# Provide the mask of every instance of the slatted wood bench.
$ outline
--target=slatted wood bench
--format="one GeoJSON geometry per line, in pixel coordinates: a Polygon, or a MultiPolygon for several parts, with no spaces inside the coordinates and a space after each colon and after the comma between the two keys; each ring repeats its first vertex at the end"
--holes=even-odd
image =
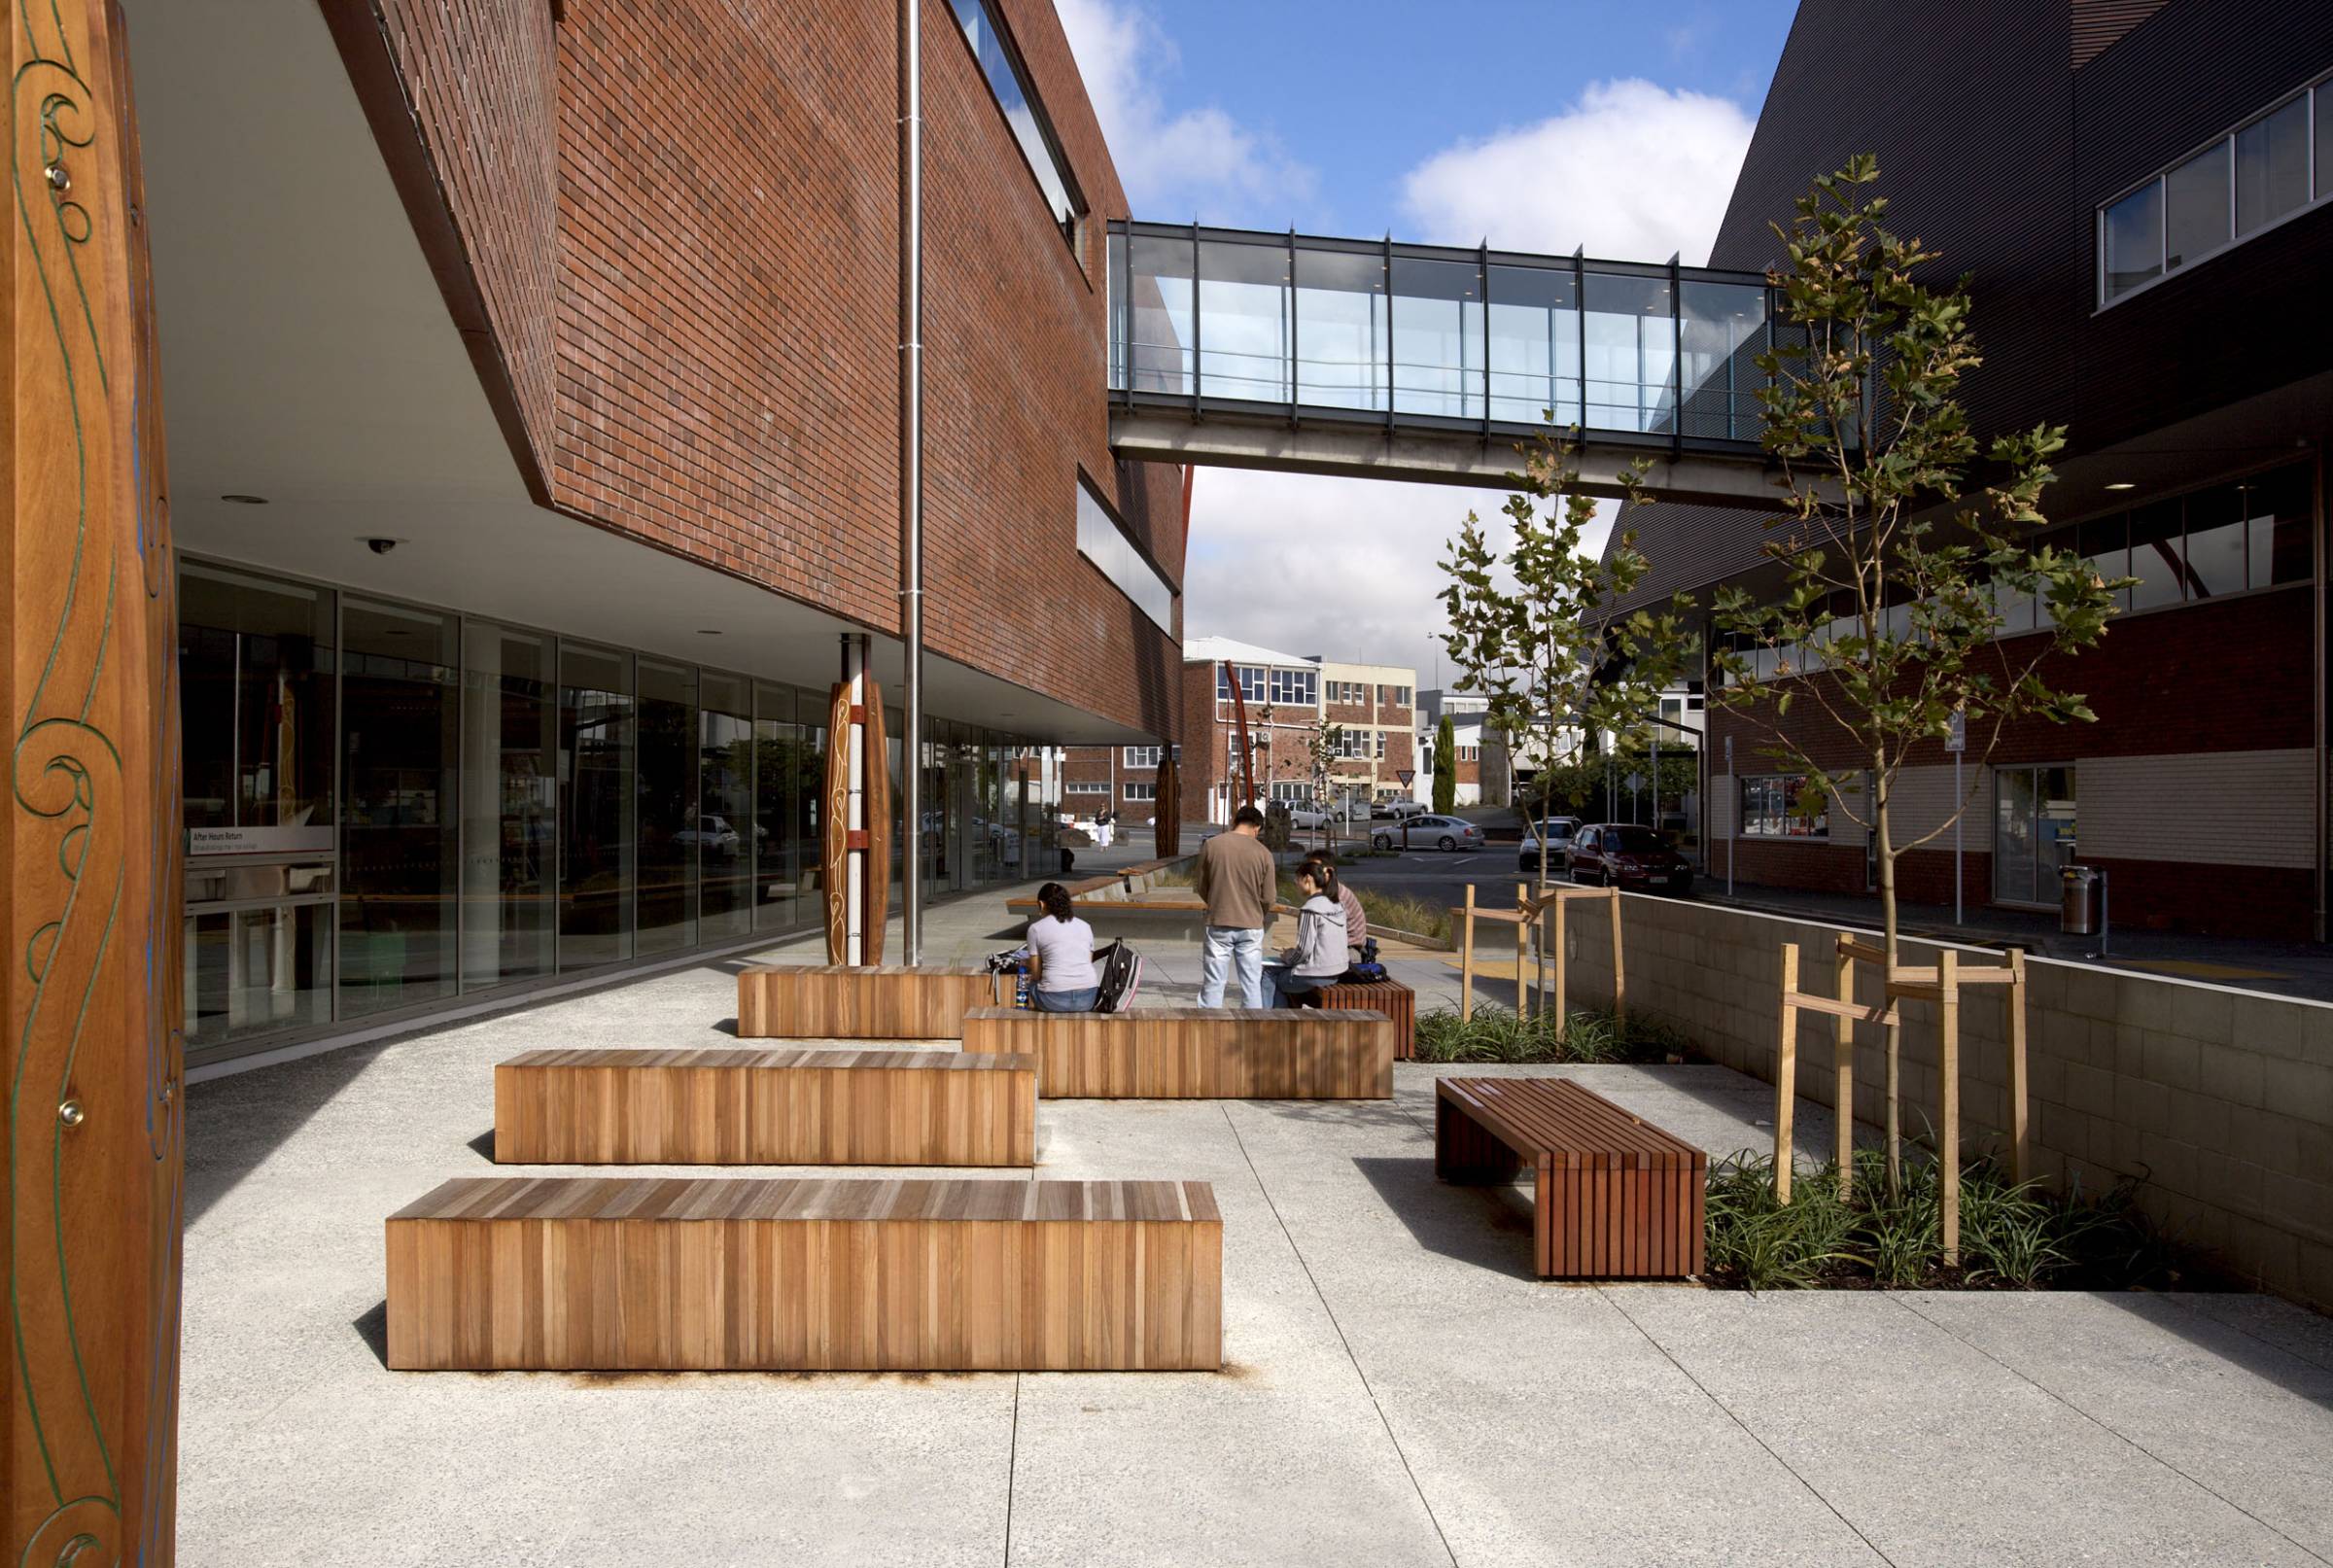
{"type": "Polygon", "coordinates": [[[1137,1007],[1126,1012],[1055,1014],[1009,1008],[976,1008],[964,1016],[964,1050],[1033,1055],[1039,1060],[1039,1092],[1045,1098],[1388,1098],[1392,1093],[1393,1024],[1384,1014],[1359,1011],[1137,1007]]]}
{"type": "Polygon", "coordinates": [[[1218,1370],[1221,1362],[1221,1215],[1206,1182],[836,1179],[477,1177],[450,1180],[387,1220],[388,1363],[397,1370],[1218,1370]]]}
{"type": "Polygon", "coordinates": [[[991,1005],[999,999],[994,977],[981,968],[827,965],[808,966],[770,965],[749,967],[738,975],[738,1033],[741,1038],[837,1039],[953,1039],[959,1036],[961,1018],[969,1008],[991,1005]]]}
{"type": "Polygon", "coordinates": [[[1319,1008],[1334,1010],[1366,1010],[1383,1013],[1392,1020],[1394,1031],[1394,1060],[1407,1061],[1414,1059],[1415,996],[1412,989],[1389,978],[1381,981],[1344,982],[1323,988],[1312,994],[1319,1008]]]}
{"type": "Polygon", "coordinates": [[[1035,1163],[1036,1062],[1032,1057],[901,1049],[835,1050],[718,1048],[679,1050],[539,1050],[505,1061],[495,1067],[495,1158],[498,1163],[792,1165],[1027,1166],[1035,1163]]]}
{"type": "Polygon", "coordinates": [[[1535,1267],[1541,1277],[1683,1277],[1703,1272],[1707,1154],[1571,1080],[1535,1078],[1441,1078],[1437,1084],[1436,1163],[1438,1177],[1454,1182],[1505,1185],[1527,1167],[1535,1171],[1535,1267]]]}

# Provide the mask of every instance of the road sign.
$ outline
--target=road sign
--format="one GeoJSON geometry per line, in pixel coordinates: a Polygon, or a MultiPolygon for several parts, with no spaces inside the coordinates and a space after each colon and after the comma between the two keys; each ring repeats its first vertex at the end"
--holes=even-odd
{"type": "Polygon", "coordinates": [[[1416,770],[1406,768],[1396,770],[1396,776],[1402,785],[1408,786],[1413,784],[1416,770]]]}
{"type": "Polygon", "coordinates": [[[1642,789],[1642,775],[1633,772],[1625,779],[1625,786],[1632,794],[1642,789]]]}
{"type": "Polygon", "coordinates": [[[1952,753],[1960,753],[1965,750],[1966,733],[1965,711],[1956,709],[1949,716],[1945,749],[1952,753]]]}

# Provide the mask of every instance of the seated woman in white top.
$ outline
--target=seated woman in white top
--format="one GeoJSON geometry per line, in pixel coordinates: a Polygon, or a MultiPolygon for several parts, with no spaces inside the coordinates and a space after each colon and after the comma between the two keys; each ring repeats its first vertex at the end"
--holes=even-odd
{"type": "Polygon", "coordinates": [[[1043,913],[1029,923],[1027,941],[1035,967],[1034,1002],[1039,1010],[1058,1012],[1093,1011],[1098,998],[1098,978],[1093,962],[1094,931],[1088,923],[1074,915],[1072,900],[1059,883],[1047,883],[1036,895],[1043,913]]]}
{"type": "Polygon", "coordinates": [[[1345,920],[1339,899],[1340,889],[1334,869],[1316,860],[1308,860],[1299,867],[1296,880],[1304,900],[1299,912],[1297,945],[1285,952],[1277,964],[1266,965],[1266,973],[1276,994],[1276,1006],[1285,1007],[1311,1005],[1301,999],[1340,980],[1348,965],[1345,920]]]}

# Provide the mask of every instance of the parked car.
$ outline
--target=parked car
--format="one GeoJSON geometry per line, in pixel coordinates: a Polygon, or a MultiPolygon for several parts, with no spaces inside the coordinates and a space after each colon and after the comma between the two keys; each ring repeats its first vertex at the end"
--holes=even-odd
{"type": "Polygon", "coordinates": [[[1405,846],[1414,849],[1435,848],[1446,853],[1462,849],[1480,850],[1483,843],[1482,830],[1476,824],[1456,818],[1425,814],[1410,816],[1405,823],[1375,825],[1372,831],[1372,845],[1380,850],[1401,848],[1405,846]]]}
{"type": "Polygon", "coordinates": [[[1542,869],[1543,855],[1547,860],[1546,870],[1554,871],[1567,870],[1569,846],[1581,825],[1579,819],[1568,817],[1546,818],[1541,824],[1526,824],[1519,847],[1518,869],[1535,873],[1542,869]]]}
{"type": "Polygon", "coordinates": [[[1428,814],[1428,807],[1420,802],[1405,798],[1375,803],[1370,814],[1373,820],[1389,820],[1397,822],[1405,819],[1428,814]]]}
{"type": "Polygon", "coordinates": [[[1572,839],[1568,859],[1572,881],[1610,886],[1683,892],[1690,890],[1693,875],[1691,866],[1652,828],[1641,824],[1605,824],[1581,827],[1572,839]]]}
{"type": "Polygon", "coordinates": [[[1316,830],[1326,827],[1334,820],[1340,819],[1333,811],[1309,804],[1289,803],[1287,810],[1291,827],[1301,830],[1316,830]]]}
{"type": "Polygon", "coordinates": [[[673,835],[676,845],[699,844],[704,855],[725,857],[737,855],[742,848],[742,838],[723,817],[713,815],[701,817],[696,827],[682,829],[673,835]]]}

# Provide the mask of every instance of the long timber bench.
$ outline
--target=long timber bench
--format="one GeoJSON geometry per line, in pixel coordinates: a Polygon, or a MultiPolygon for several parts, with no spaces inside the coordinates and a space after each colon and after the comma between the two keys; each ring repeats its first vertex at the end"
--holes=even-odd
{"type": "Polygon", "coordinates": [[[1392,1095],[1393,1023],[1380,1012],[1136,1007],[1127,1012],[1055,1014],[1009,1008],[974,1008],[963,1019],[963,1047],[967,1052],[1034,1055],[1039,1061],[1039,1092],[1045,1098],[1387,1098],[1392,1095]]]}
{"type": "Polygon", "coordinates": [[[475,1178],[452,1179],[387,1220],[388,1364],[395,1370],[1218,1370],[1221,1362],[1221,1215],[1206,1182],[828,1179],[475,1178]]]}
{"type": "Polygon", "coordinates": [[[1037,1064],[1030,1057],[899,1049],[837,1050],[717,1048],[678,1050],[539,1049],[503,1063],[495,1068],[495,1160],[502,1164],[609,1164],[1028,1166],[1035,1162],[1037,1064]]]}
{"type": "Polygon", "coordinates": [[[749,967],[738,975],[738,1033],[741,1038],[838,1039],[957,1039],[965,1011],[997,1001],[996,979],[984,969],[968,967],[853,966],[839,965],[802,966],[773,965],[749,967]]]}
{"type": "Polygon", "coordinates": [[[1535,1267],[1540,1277],[1683,1277],[1703,1272],[1707,1154],[1571,1080],[1533,1078],[1442,1078],[1437,1081],[1436,1164],[1438,1177],[1455,1183],[1507,1184],[1527,1167],[1535,1173],[1535,1267]]]}

